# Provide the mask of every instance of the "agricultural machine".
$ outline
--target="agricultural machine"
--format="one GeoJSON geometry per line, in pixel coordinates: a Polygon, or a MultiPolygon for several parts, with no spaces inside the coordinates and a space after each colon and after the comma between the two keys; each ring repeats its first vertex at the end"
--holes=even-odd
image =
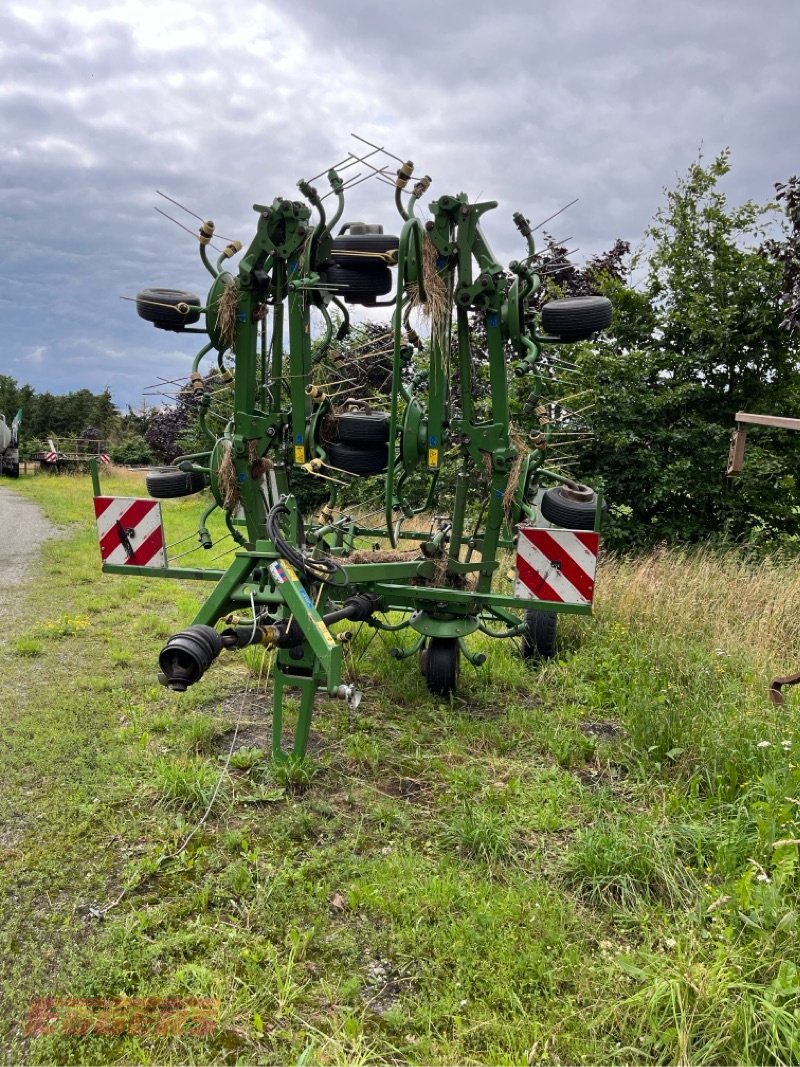
{"type": "Polygon", "coordinates": [[[558,614],[591,612],[602,505],[593,489],[575,482],[549,457],[581,428],[568,407],[547,401],[549,384],[569,361],[554,355],[560,346],[589,338],[611,322],[611,304],[602,296],[556,299],[538,305],[542,284],[532,226],[520,212],[512,217],[524,244],[521,257],[503,268],[486,239],[480,221],[497,202],[471,203],[463,193],[438,197],[423,220],[418,210],[431,178],[412,181],[413,163],[379,165],[384,148],[372,146],[329,169],[324,196],[309,180],[297,183],[302,199],[280,198],[256,206],[255,234],[247,248],[232,240],[213,261],[214,223],[203,221],[198,234],[200,260],[212,279],[206,299],[181,291],[147,288],[136,297],[138,315],[164,331],[206,333],[186,386],[196,403],[206,448],[147,478],[151,500],[103,496],[95,464],[95,504],[105,572],[213,581],[214,588],[189,627],[168,640],[160,655],[160,680],[177,692],[197,683],[219,654],[256,645],[276,650],[273,698],[273,756],[284,760],[283,714],[286,691],[300,691],[292,753],[301,758],[306,750],[315,696],[320,691],[354,704],[361,696],[343,673],[344,651],[357,623],[404,639],[391,652],[398,661],[417,656],[428,689],[445,698],[456,692],[462,659],[480,667],[487,655],[470,649],[470,634],[520,640],[525,655],[553,655],[558,614]],[[198,524],[199,543],[209,549],[208,514],[219,508],[237,551],[227,570],[174,565],[165,546],[158,499],[192,494],[209,488],[211,498],[198,524]],[[376,180],[393,186],[399,233],[392,237],[379,225],[343,221],[346,189],[363,179],[346,176],[360,162],[376,180]],[[388,309],[382,349],[347,347],[351,305],[388,309]],[[376,397],[353,396],[349,369],[382,353],[389,361],[386,388],[376,397]],[[526,384],[526,429],[512,426],[509,382],[526,384]],[[315,515],[303,514],[300,499],[310,485],[324,487],[328,498],[315,515]],[[379,496],[377,511],[363,501],[370,488],[379,496]],[[480,361],[474,348],[476,322],[482,339],[480,361]],[[221,398],[227,406],[214,418],[215,403],[221,398]],[[202,372],[207,356],[215,370],[202,372]],[[228,265],[240,254],[237,272],[228,265]]]}
{"type": "Polygon", "coordinates": [[[48,447],[32,454],[31,458],[39,463],[41,468],[51,473],[86,470],[94,460],[107,464],[111,462],[110,455],[106,449],[106,444],[97,436],[92,435],[75,438],[56,440],[48,437],[48,447]]]}
{"type": "Polygon", "coordinates": [[[0,412],[0,473],[15,478],[19,478],[19,438],[23,412],[19,410],[9,426],[4,415],[0,412]]]}

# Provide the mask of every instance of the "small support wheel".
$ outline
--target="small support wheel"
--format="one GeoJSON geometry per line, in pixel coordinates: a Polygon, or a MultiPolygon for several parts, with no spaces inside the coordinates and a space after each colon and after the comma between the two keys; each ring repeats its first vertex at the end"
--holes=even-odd
{"type": "Polygon", "coordinates": [[[596,332],[610,325],[612,318],[612,303],[607,297],[589,295],[552,300],[543,306],[541,314],[542,325],[546,332],[559,338],[565,342],[573,342],[590,339],[596,332]]]}
{"type": "Polygon", "coordinates": [[[150,472],[146,477],[146,484],[149,495],[157,499],[168,499],[188,496],[201,491],[209,485],[209,476],[199,472],[183,472],[179,470],[150,472]]]}
{"type": "Polygon", "coordinates": [[[369,306],[374,304],[378,298],[391,292],[393,282],[392,273],[388,266],[369,267],[364,270],[333,265],[321,272],[321,284],[323,288],[329,287],[347,303],[369,306]]]}
{"type": "Polygon", "coordinates": [[[336,430],[340,441],[349,443],[360,444],[364,443],[385,444],[389,441],[390,417],[388,413],[378,412],[342,412],[336,418],[336,430]]]}
{"type": "Polygon", "coordinates": [[[597,512],[597,495],[590,487],[576,484],[572,486],[562,486],[550,489],[543,494],[540,505],[542,515],[548,522],[565,529],[594,531],[597,512]]]}
{"type": "Polygon", "coordinates": [[[399,245],[399,237],[375,233],[363,233],[337,237],[333,240],[331,256],[335,264],[347,269],[366,270],[374,269],[378,270],[390,264],[392,258],[396,259],[396,255],[399,245]]]}
{"type": "Polygon", "coordinates": [[[325,446],[330,465],[334,468],[354,474],[367,475],[376,474],[386,470],[388,463],[388,447],[386,443],[367,443],[360,446],[354,443],[332,442],[325,446]]]}
{"type": "Polygon", "coordinates": [[[194,293],[177,290],[155,288],[142,290],[136,297],[136,307],[138,316],[153,324],[157,328],[177,332],[198,321],[200,316],[200,299],[194,293]]]}
{"type": "Polygon", "coordinates": [[[429,691],[435,695],[448,697],[455,693],[458,682],[460,667],[460,651],[458,638],[431,637],[421,657],[421,665],[429,691]]]}
{"type": "Polygon", "coordinates": [[[525,659],[551,659],[556,655],[557,647],[557,629],[558,615],[554,612],[528,610],[525,615],[526,629],[523,634],[522,652],[525,659]]]}

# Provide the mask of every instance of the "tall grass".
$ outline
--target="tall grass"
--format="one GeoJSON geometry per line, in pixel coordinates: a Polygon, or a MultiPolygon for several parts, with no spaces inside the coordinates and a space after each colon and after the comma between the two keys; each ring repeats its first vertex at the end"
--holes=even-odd
{"type": "Polygon", "coordinates": [[[800,578],[791,563],[752,563],[738,555],[699,551],[661,550],[641,559],[606,559],[598,582],[599,598],[590,637],[571,658],[572,676],[563,678],[565,688],[624,724],[631,754],[647,773],[664,770],[696,784],[704,794],[731,800],[745,783],[787,761],[793,750],[791,724],[798,695],[790,690],[786,709],[773,706],[768,693],[771,677],[800,668],[800,612],[792,599],[800,592],[800,578]]]}
{"type": "Polygon", "coordinates": [[[621,1052],[621,1060],[629,1062],[670,1063],[698,1065],[728,1063],[774,1064],[797,1063],[800,1056],[800,994],[796,965],[790,959],[781,962],[767,975],[755,960],[733,964],[729,956],[719,950],[701,963],[697,945],[685,942],[676,946],[675,955],[642,968],[630,965],[623,967],[636,986],[635,991],[623,999],[613,1013],[620,1028],[634,1039],[621,1052]]]}
{"type": "Polygon", "coordinates": [[[630,559],[613,557],[604,561],[598,586],[601,610],[632,626],[658,629],[666,635],[679,635],[730,655],[742,656],[754,664],[765,664],[775,675],[800,668],[800,571],[795,562],[754,561],[741,554],[707,549],[686,550],[662,548],[647,556],[630,559]]]}
{"type": "MultiPolygon", "coordinates": [[[[533,671],[513,644],[473,634],[469,645],[490,655],[484,669],[464,665],[459,693],[451,703],[431,699],[413,662],[397,664],[383,639],[357,633],[347,661],[366,697],[357,710],[320,698],[313,723],[313,761],[268,767],[270,656],[225,657],[188,694],[173,695],[154,680],[164,634],[186,627],[208,586],[101,575],[88,479],[41,477],[15,487],[41,503],[69,534],[43,548],[43,581],[33,581],[16,614],[14,638],[0,650],[0,680],[7,744],[0,746],[0,1047],[8,1062],[597,1063],[799,1063],[800,1017],[800,688],[777,710],[767,698],[769,678],[800,666],[794,599],[799,580],[791,563],[752,563],[733,553],[661,551],[643,559],[603,559],[594,618],[560,618],[560,655],[533,671]],[[219,1028],[206,1038],[131,1034],[26,1036],[22,1026],[32,997],[52,994],[73,997],[212,996],[220,1000],[219,1028]],[[175,862],[163,863],[204,814],[222,772],[230,738],[220,736],[245,692],[258,693],[203,829],[175,862]],[[100,924],[86,906],[114,900],[124,884],[129,891],[100,924]]],[[[192,539],[203,496],[163,503],[168,540],[192,539]]],[[[144,495],[142,475],[111,472],[103,488],[121,495],[144,495]]],[[[205,561],[199,548],[184,563],[205,561]]]]}

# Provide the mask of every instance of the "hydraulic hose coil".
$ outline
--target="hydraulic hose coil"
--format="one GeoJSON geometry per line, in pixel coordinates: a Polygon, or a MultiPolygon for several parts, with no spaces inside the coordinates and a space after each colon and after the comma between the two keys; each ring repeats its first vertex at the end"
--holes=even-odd
{"type": "Polygon", "coordinates": [[[290,544],[283,535],[280,526],[280,518],[291,513],[284,502],[280,501],[270,509],[267,516],[266,525],[269,536],[283,557],[291,563],[307,580],[333,586],[341,587],[349,585],[349,579],[346,570],[336,561],[330,557],[316,558],[308,555],[296,546],[290,544]]]}

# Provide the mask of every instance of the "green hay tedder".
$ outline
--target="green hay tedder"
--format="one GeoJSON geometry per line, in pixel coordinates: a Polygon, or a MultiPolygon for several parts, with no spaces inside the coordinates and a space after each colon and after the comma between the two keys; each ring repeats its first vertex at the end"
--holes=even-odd
{"type": "MultiPolygon", "coordinates": [[[[546,382],[557,346],[589,338],[612,319],[609,300],[592,296],[536,303],[542,284],[531,225],[519,212],[513,216],[525,253],[506,268],[498,262],[480,226],[495,202],[470,203],[463,192],[434,199],[426,220],[417,213],[431,179],[413,181],[410,161],[391,174],[400,235],[391,237],[381,226],[342,222],[350,166],[361,160],[379,181],[387,181],[387,167],[374,165],[383,149],[376,146],[329,169],[325,197],[308,180],[297,183],[302,197],[254,205],[258,221],[249,248],[232,241],[214,262],[208,257],[215,226],[205,221],[199,231],[200,258],[213,279],[205,301],[187,292],[148,289],[137,297],[138,314],[162,330],[208,333],[189,380],[208,448],[147,479],[152,501],[103,497],[95,466],[96,511],[106,572],[210,580],[215,586],[190,626],[169,640],[160,655],[161,681],[178,692],[199,681],[220,653],[257,645],[277,650],[274,675],[273,756],[286,759],[283,737],[284,693],[299,689],[299,709],[291,751],[305,755],[316,691],[353,702],[361,697],[343,675],[343,647],[356,623],[390,633],[414,631],[393,653],[399,661],[417,655],[429,689],[446,698],[456,690],[462,656],[478,667],[487,657],[469,650],[469,638],[476,630],[499,639],[520,638],[526,654],[553,655],[557,614],[591,612],[602,506],[595,492],[547,465],[554,441],[575,432],[546,403],[546,382]],[[213,498],[198,524],[199,543],[210,548],[207,516],[218,507],[238,548],[228,570],[174,566],[166,555],[158,498],[188,495],[208,487],[213,498]],[[331,356],[351,330],[348,305],[388,309],[384,351],[390,361],[388,385],[379,399],[350,396],[347,367],[331,356]],[[509,381],[524,378],[534,430],[523,438],[511,427],[509,381]],[[303,515],[298,499],[310,485],[324,485],[329,497],[315,515],[303,515]],[[221,391],[231,400],[224,424],[209,419],[221,391]],[[381,497],[377,513],[363,506],[366,480],[381,497]],[[474,346],[476,322],[481,333],[483,396],[474,346]],[[200,372],[205,357],[216,358],[215,378],[200,372]],[[230,273],[229,262],[240,253],[238,272],[230,273]]],[[[351,360],[370,357],[350,348],[351,360]]]]}

